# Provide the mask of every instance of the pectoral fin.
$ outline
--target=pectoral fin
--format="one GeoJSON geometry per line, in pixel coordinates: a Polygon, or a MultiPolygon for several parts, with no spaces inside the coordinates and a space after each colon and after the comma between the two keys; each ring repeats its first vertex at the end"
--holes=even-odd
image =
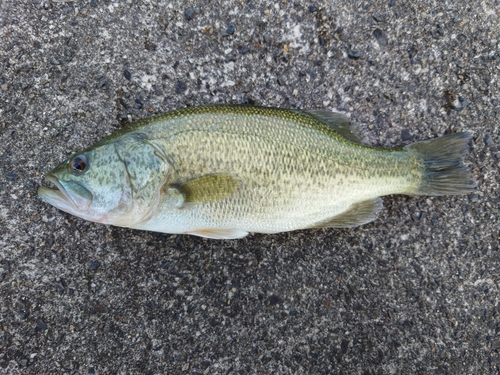
{"type": "Polygon", "coordinates": [[[382,199],[378,197],[377,198],[356,203],[350,206],[348,210],[332,218],[316,224],[310,228],[350,228],[359,226],[371,222],[377,218],[376,214],[382,209],[382,199]]]}
{"type": "Polygon", "coordinates": [[[184,198],[184,204],[197,203],[204,203],[220,201],[234,194],[241,187],[241,180],[236,177],[226,174],[211,174],[187,180],[173,184],[169,188],[176,188],[184,198]]]}
{"type": "Polygon", "coordinates": [[[186,234],[194,235],[206,238],[217,239],[237,239],[245,237],[249,233],[243,230],[235,229],[223,229],[207,228],[205,229],[200,229],[193,231],[187,232],[186,234]]]}

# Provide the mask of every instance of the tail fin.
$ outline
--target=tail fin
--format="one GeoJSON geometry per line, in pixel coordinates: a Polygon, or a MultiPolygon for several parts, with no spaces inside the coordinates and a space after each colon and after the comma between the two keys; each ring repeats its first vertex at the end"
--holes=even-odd
{"type": "Polygon", "coordinates": [[[418,195],[451,195],[466,194],[476,190],[476,182],[469,169],[462,164],[462,156],[468,152],[468,144],[471,137],[469,133],[461,132],[443,136],[432,140],[424,141],[408,145],[404,147],[407,151],[415,153],[423,160],[425,168],[421,185],[412,193],[418,195]]]}

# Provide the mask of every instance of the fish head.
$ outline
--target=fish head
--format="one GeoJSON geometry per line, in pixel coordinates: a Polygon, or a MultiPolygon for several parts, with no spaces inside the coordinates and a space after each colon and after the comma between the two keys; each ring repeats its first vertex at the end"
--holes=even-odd
{"type": "Polygon", "coordinates": [[[63,211],[90,221],[113,224],[130,214],[134,207],[131,184],[126,165],[118,153],[114,144],[110,143],[82,151],[73,155],[46,175],[47,180],[53,184],[55,188],[41,186],[38,191],[39,196],[46,202],[63,211]]]}

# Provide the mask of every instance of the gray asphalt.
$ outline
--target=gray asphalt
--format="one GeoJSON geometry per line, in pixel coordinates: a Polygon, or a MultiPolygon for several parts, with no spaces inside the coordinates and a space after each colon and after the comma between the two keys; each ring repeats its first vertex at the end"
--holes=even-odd
{"type": "Polygon", "coordinates": [[[500,136],[498,122],[500,91],[500,4],[497,0],[473,1],[277,1],[273,2],[149,0],[105,1],[0,0],[0,374],[494,374],[500,373],[500,313],[499,196],[500,136]],[[474,135],[466,161],[479,181],[476,195],[449,197],[385,197],[379,220],[356,229],[303,231],[274,235],[252,235],[242,240],[218,241],[186,236],[157,234],[95,224],[68,215],[42,202],[35,194],[44,174],[74,152],[88,146],[132,120],[178,108],[219,103],[243,103],[288,108],[321,108],[344,112],[357,125],[367,144],[394,147],[460,130],[474,135]]]}

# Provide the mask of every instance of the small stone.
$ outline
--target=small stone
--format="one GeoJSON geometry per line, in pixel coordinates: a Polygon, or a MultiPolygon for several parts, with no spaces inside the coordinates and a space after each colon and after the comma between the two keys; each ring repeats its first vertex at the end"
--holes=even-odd
{"type": "Polygon", "coordinates": [[[252,99],[247,97],[243,97],[242,102],[242,104],[249,105],[255,105],[255,101],[252,99]]]}
{"type": "Polygon", "coordinates": [[[19,316],[21,319],[25,319],[29,316],[29,312],[24,310],[23,310],[19,312],[19,316]]]}
{"type": "Polygon", "coordinates": [[[384,47],[388,45],[388,39],[386,35],[381,29],[378,28],[373,31],[373,35],[379,44],[379,45],[384,47]]]}
{"type": "Polygon", "coordinates": [[[178,93],[182,93],[186,91],[187,90],[187,86],[185,82],[181,81],[177,81],[175,85],[175,92],[178,93]]]}
{"type": "Polygon", "coordinates": [[[41,319],[37,319],[36,322],[36,328],[41,331],[46,331],[48,329],[48,325],[41,319]]]}
{"type": "Polygon", "coordinates": [[[13,181],[17,179],[18,179],[19,175],[18,177],[18,174],[14,173],[8,173],[7,175],[7,179],[11,181],[13,181]]]}
{"type": "Polygon", "coordinates": [[[91,261],[93,262],[90,262],[89,266],[89,270],[93,271],[97,270],[100,266],[100,262],[96,261],[91,261]]]}
{"type": "Polygon", "coordinates": [[[202,33],[206,35],[212,35],[214,33],[214,29],[213,26],[209,25],[205,25],[207,26],[204,26],[201,30],[202,33]]]}
{"type": "Polygon", "coordinates": [[[390,0],[388,4],[389,7],[393,7],[396,3],[396,0],[390,0]]]}
{"type": "Polygon", "coordinates": [[[479,201],[479,195],[477,194],[469,194],[468,196],[469,200],[471,203],[475,203],[479,201]]]}
{"type": "Polygon", "coordinates": [[[97,85],[99,89],[100,88],[101,88],[107,84],[109,80],[107,77],[101,77],[101,78],[98,83],[97,85]]]}
{"type": "Polygon", "coordinates": [[[424,211],[421,211],[413,213],[412,212],[411,217],[412,221],[416,222],[421,221],[424,217],[425,219],[426,213],[424,211]]]}
{"type": "Polygon", "coordinates": [[[274,295],[270,295],[268,298],[270,305],[274,305],[278,304],[282,302],[281,298],[279,296],[272,294],[274,295]]]}
{"type": "Polygon", "coordinates": [[[314,5],[310,5],[312,6],[309,6],[309,12],[312,13],[313,13],[317,10],[315,6],[314,5]]]}
{"type": "Polygon", "coordinates": [[[353,59],[357,59],[356,60],[360,58],[360,52],[355,50],[348,50],[347,53],[349,58],[353,59]]]}
{"type": "Polygon", "coordinates": [[[235,27],[233,25],[229,25],[227,29],[226,30],[227,34],[232,35],[233,35],[235,31],[235,27]]]}
{"type": "Polygon", "coordinates": [[[412,137],[408,129],[402,129],[401,132],[401,140],[404,142],[410,141],[412,138],[412,137]]]}
{"type": "Polygon", "coordinates": [[[136,102],[135,108],[138,109],[142,109],[143,105],[141,101],[139,100],[141,99],[135,99],[135,104],[136,102]]]}
{"type": "Polygon", "coordinates": [[[123,72],[125,78],[129,81],[131,80],[131,74],[128,70],[124,70],[124,74],[123,72]]]}
{"type": "Polygon", "coordinates": [[[187,8],[184,12],[184,16],[187,21],[188,21],[192,20],[195,14],[195,12],[193,8],[187,8]]]}
{"type": "Polygon", "coordinates": [[[486,134],[484,138],[484,141],[487,146],[491,148],[494,148],[495,146],[495,144],[490,134],[486,134]]]}
{"type": "Polygon", "coordinates": [[[146,40],[144,44],[144,48],[149,51],[154,52],[152,51],[156,51],[157,47],[157,45],[147,40],[146,40]]]}
{"type": "Polygon", "coordinates": [[[245,54],[249,52],[251,50],[247,47],[245,47],[240,50],[240,54],[245,54]]]}
{"type": "Polygon", "coordinates": [[[461,107],[465,107],[469,105],[470,104],[466,98],[461,97],[457,98],[459,99],[460,105],[461,107]]]}
{"type": "Polygon", "coordinates": [[[53,65],[60,65],[60,61],[55,58],[56,57],[50,57],[52,58],[48,61],[53,65]]]}

